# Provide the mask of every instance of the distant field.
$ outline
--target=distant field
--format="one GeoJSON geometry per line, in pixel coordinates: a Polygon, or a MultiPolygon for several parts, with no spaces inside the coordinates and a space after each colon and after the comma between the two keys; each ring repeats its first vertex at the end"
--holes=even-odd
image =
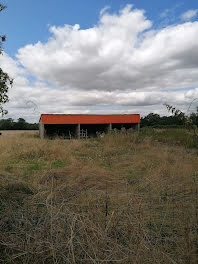
{"type": "Polygon", "coordinates": [[[85,140],[42,140],[34,136],[38,131],[5,131],[5,136],[0,137],[0,263],[7,264],[42,264],[83,263],[156,264],[198,264],[198,137],[188,130],[174,129],[155,130],[147,128],[137,133],[124,133],[114,132],[103,137],[85,140]],[[6,134],[14,135],[6,138],[6,134]]]}
{"type": "Polygon", "coordinates": [[[38,135],[38,131],[34,130],[2,130],[0,131],[1,135],[0,137],[26,137],[34,135],[38,135]]]}

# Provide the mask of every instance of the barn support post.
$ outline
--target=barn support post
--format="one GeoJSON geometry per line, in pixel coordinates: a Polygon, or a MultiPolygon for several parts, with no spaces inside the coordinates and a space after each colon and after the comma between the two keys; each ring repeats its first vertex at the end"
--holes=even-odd
{"type": "Polygon", "coordinates": [[[111,132],[112,130],[112,123],[109,123],[108,126],[108,132],[111,132]]]}
{"type": "Polygon", "coordinates": [[[44,139],[45,135],[45,126],[44,123],[43,125],[41,121],[39,125],[39,130],[40,138],[43,139],[44,139]]]}
{"type": "Polygon", "coordinates": [[[140,123],[136,123],[135,125],[135,129],[138,133],[140,129],[140,123]]]}
{"type": "Polygon", "coordinates": [[[79,139],[80,139],[80,124],[77,124],[76,131],[76,138],[79,139]]]}

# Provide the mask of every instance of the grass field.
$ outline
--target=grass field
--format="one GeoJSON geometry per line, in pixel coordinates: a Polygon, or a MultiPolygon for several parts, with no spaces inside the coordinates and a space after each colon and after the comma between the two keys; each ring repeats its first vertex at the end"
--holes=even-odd
{"type": "Polygon", "coordinates": [[[1,137],[26,137],[36,135],[38,135],[39,132],[35,130],[2,130],[0,131],[1,133],[1,137]]]}
{"type": "Polygon", "coordinates": [[[121,134],[117,132],[107,135],[102,138],[83,140],[44,140],[28,135],[19,138],[11,137],[0,137],[0,263],[130,263],[198,263],[198,156],[197,139],[189,131],[172,129],[162,130],[143,129],[140,133],[121,134]]]}

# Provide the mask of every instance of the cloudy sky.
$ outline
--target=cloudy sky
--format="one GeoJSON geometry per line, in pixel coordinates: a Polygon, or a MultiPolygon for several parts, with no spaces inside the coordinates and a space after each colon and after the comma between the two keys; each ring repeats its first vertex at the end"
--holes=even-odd
{"type": "Polygon", "coordinates": [[[198,102],[198,1],[190,0],[184,2],[169,0],[163,2],[155,0],[148,1],[102,0],[98,1],[88,0],[61,0],[57,1],[47,0],[22,0],[18,1],[2,1],[9,7],[0,14],[0,34],[6,33],[7,41],[4,45],[4,55],[0,57],[0,66],[14,78],[14,84],[9,93],[10,101],[6,106],[9,111],[8,117],[17,118],[22,117],[29,121],[38,121],[40,113],[138,113],[145,115],[151,112],[162,114],[168,114],[163,103],[168,103],[185,111],[193,111],[198,102]]]}

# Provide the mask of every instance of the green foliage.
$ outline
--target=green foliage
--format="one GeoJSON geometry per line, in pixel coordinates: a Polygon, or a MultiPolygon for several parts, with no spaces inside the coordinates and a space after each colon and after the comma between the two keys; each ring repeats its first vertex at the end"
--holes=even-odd
{"type": "Polygon", "coordinates": [[[57,161],[54,161],[51,165],[52,168],[56,169],[65,167],[65,165],[66,165],[64,161],[59,160],[55,160],[57,161]]]}
{"type": "Polygon", "coordinates": [[[139,137],[149,137],[156,141],[163,142],[161,143],[166,143],[172,145],[176,145],[183,146],[187,148],[197,148],[198,146],[198,136],[195,135],[193,131],[194,130],[188,130],[184,128],[171,128],[161,129],[157,129],[150,127],[145,127],[141,129],[139,137]]]}
{"type": "Polygon", "coordinates": [[[193,134],[188,132],[187,130],[181,129],[167,129],[157,134],[156,138],[161,142],[166,143],[177,145],[182,145],[186,147],[191,148],[198,147],[198,141],[194,140],[193,135],[193,134]]]}
{"type": "Polygon", "coordinates": [[[33,174],[35,172],[37,172],[43,170],[44,166],[45,168],[45,163],[44,161],[34,160],[29,160],[30,163],[28,164],[27,162],[25,165],[23,164],[21,164],[25,166],[24,167],[24,171],[23,176],[29,176],[33,174]]]}
{"type": "Polygon", "coordinates": [[[172,113],[172,115],[170,116],[161,116],[157,114],[151,113],[141,119],[141,127],[145,127],[162,128],[182,128],[193,129],[195,130],[198,125],[198,108],[197,106],[197,110],[195,113],[191,113],[189,116],[174,107],[167,104],[165,104],[166,107],[168,111],[172,113]]]}
{"type": "Polygon", "coordinates": [[[1,106],[9,101],[8,96],[8,90],[9,88],[12,84],[13,80],[9,77],[7,73],[3,72],[3,71],[0,67],[0,114],[4,115],[7,114],[7,111],[3,109],[3,106],[1,106]]]}
{"type": "MultiPolygon", "coordinates": [[[[194,129],[194,131],[197,127],[196,121],[197,121],[198,116],[198,111],[197,112],[197,113],[194,113],[189,116],[185,114],[185,113],[180,110],[175,108],[176,107],[170,106],[172,105],[165,104],[166,107],[168,111],[172,113],[173,115],[181,120],[185,128],[190,129],[194,129]],[[194,121],[196,122],[193,122],[194,121]]],[[[197,109],[198,110],[198,107],[197,109]]]]}
{"type": "Polygon", "coordinates": [[[192,113],[190,114],[190,118],[192,121],[192,123],[198,127],[198,107],[197,105],[196,113],[192,113]]]}
{"type": "MultiPolygon", "coordinates": [[[[7,103],[9,101],[8,96],[8,89],[12,86],[13,80],[9,77],[10,76],[6,73],[0,68],[0,114],[3,115],[7,114],[7,111],[3,109],[3,104],[7,103]]],[[[0,55],[2,55],[2,41],[3,43],[6,39],[6,37],[1,35],[0,36],[0,55]]],[[[0,12],[6,8],[5,6],[0,3],[0,12]]]]}
{"type": "Polygon", "coordinates": [[[12,118],[7,118],[9,119],[4,119],[0,120],[0,130],[38,130],[38,124],[36,123],[31,124],[31,123],[26,122],[23,118],[19,118],[16,123],[12,118]]]}
{"type": "Polygon", "coordinates": [[[148,127],[146,126],[158,128],[171,127],[183,127],[184,125],[180,118],[177,116],[161,116],[157,114],[151,113],[149,114],[143,118],[141,118],[141,127],[148,127]]]}

